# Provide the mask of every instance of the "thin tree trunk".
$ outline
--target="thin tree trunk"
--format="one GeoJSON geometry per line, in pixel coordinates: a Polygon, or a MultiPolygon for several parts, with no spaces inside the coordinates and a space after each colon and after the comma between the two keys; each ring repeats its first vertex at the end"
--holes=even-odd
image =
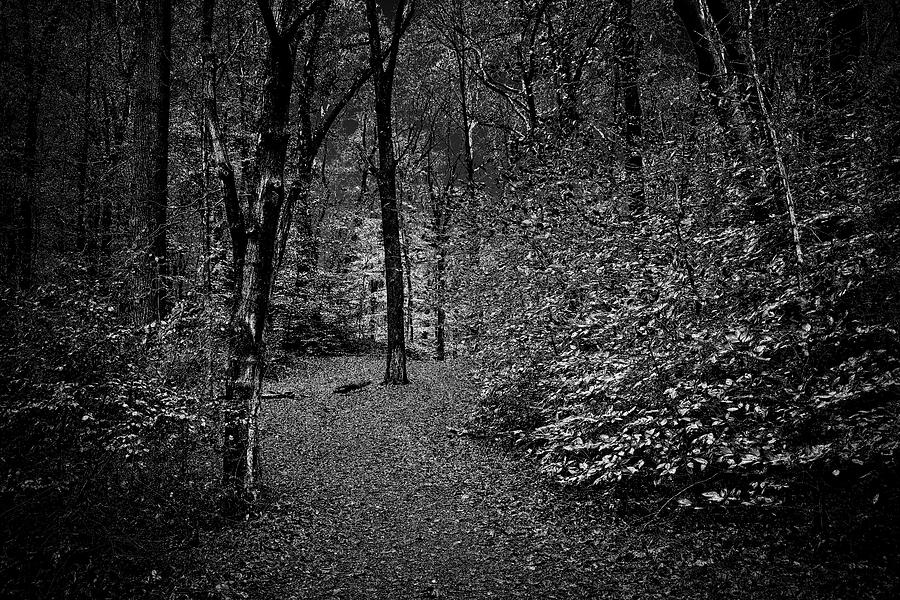
{"type": "Polygon", "coordinates": [[[468,82],[465,58],[465,42],[463,36],[457,36],[456,40],[457,48],[456,54],[460,100],[460,106],[461,126],[463,134],[464,165],[466,172],[467,193],[470,202],[474,207],[475,197],[475,171],[474,156],[472,144],[472,132],[474,123],[471,117],[468,96],[468,82]]]}
{"type": "Polygon", "coordinates": [[[167,221],[167,203],[170,97],[171,23],[171,0],[153,0],[140,5],[141,31],[139,42],[140,59],[135,100],[134,141],[134,167],[132,177],[133,225],[137,238],[137,274],[133,283],[136,300],[136,317],[139,322],[148,322],[165,318],[171,309],[171,300],[168,288],[167,221]]]}
{"type": "Polygon", "coordinates": [[[729,91],[736,99],[734,111],[742,111],[733,115],[738,134],[742,136],[739,141],[746,142],[749,137],[746,124],[747,116],[741,112],[746,112],[752,118],[751,127],[758,133],[757,125],[764,120],[762,108],[754,89],[754,84],[740,30],[730,6],[726,0],[707,0],[707,5],[723,44],[723,53],[729,84],[729,91]]]}
{"type": "Polygon", "coordinates": [[[22,170],[24,189],[18,203],[19,231],[11,236],[10,254],[18,263],[18,287],[23,290],[32,288],[34,277],[33,268],[35,247],[35,205],[40,189],[38,174],[38,151],[40,116],[40,106],[43,96],[47,59],[45,54],[52,43],[59,26],[59,18],[58,9],[54,9],[46,20],[36,44],[32,37],[31,10],[29,0],[22,0],[21,5],[23,20],[24,44],[24,57],[23,74],[26,93],[25,122],[22,161],[22,170]]]}
{"type": "Polygon", "coordinates": [[[88,233],[88,209],[87,192],[91,143],[92,77],[92,47],[93,5],[92,1],[89,5],[89,14],[86,21],[85,40],[85,47],[88,51],[85,58],[84,69],[84,96],[82,100],[82,137],[79,155],[77,183],[76,184],[78,193],[76,234],[75,247],[78,252],[85,252],[93,247],[93,242],[89,242],[88,235],[94,236],[88,233]]]}
{"type": "Polygon", "coordinates": [[[443,236],[439,236],[435,269],[436,273],[436,310],[435,339],[435,359],[441,361],[445,359],[446,355],[446,340],[445,342],[446,316],[445,306],[446,300],[446,244],[443,236]]]}
{"type": "Polygon", "coordinates": [[[633,19],[633,11],[632,0],[618,0],[622,13],[619,25],[619,59],[624,113],[625,117],[624,136],[627,156],[625,166],[625,185],[629,200],[629,211],[633,214],[640,213],[646,206],[643,171],[642,134],[642,111],[640,95],[640,87],[639,44],[633,19]]]}
{"type": "Polygon", "coordinates": [[[19,233],[15,248],[18,252],[19,273],[18,284],[20,289],[27,290],[31,288],[33,283],[34,225],[34,207],[38,193],[37,168],[37,153],[39,126],[40,84],[35,82],[28,86],[32,88],[28,95],[28,104],[25,117],[25,137],[23,151],[24,192],[19,202],[19,233]]]}
{"type": "Polygon", "coordinates": [[[380,289],[381,283],[379,279],[368,279],[369,301],[369,338],[373,345],[376,340],[376,333],[377,329],[376,325],[377,299],[376,295],[380,289]]]}
{"type": "Polygon", "coordinates": [[[374,76],[376,131],[378,154],[378,166],[376,174],[381,205],[387,299],[387,361],[385,373],[385,383],[395,384],[408,383],[406,360],[404,328],[404,283],[397,194],[396,163],[393,146],[392,115],[392,97],[394,76],[400,39],[409,17],[404,22],[405,0],[399,0],[394,8],[394,24],[388,52],[387,65],[383,65],[378,3],[374,0],[366,0],[366,12],[369,29],[370,63],[374,76]]]}
{"type": "Polygon", "coordinates": [[[401,217],[401,243],[404,265],[404,271],[406,283],[406,336],[407,340],[411,345],[414,341],[413,316],[413,295],[411,265],[409,246],[410,244],[405,220],[401,217]]]}
{"type": "Polygon", "coordinates": [[[718,73],[718,66],[715,51],[712,45],[712,40],[697,0],[673,0],[673,8],[683,25],[693,48],[697,63],[696,73],[702,94],[709,97],[720,125],[724,127],[728,126],[728,119],[727,110],[724,105],[722,83],[718,73]]]}
{"type": "MultiPolygon", "coordinates": [[[[766,126],[785,196],[786,205],[793,244],[794,253],[798,269],[798,279],[802,279],[802,272],[804,265],[804,260],[798,223],[796,215],[796,208],[789,177],[782,153],[780,138],[772,118],[767,109],[762,87],[758,73],[756,55],[753,45],[750,44],[750,69],[758,101],[763,113],[764,122],[766,126]]],[[[748,18],[751,26],[753,22],[753,14],[752,9],[748,18]]]]}

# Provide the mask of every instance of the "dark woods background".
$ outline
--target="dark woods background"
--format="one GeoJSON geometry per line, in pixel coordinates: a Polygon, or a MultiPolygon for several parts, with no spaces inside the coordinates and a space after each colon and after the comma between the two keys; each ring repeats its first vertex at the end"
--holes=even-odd
{"type": "Polygon", "coordinates": [[[900,353],[900,203],[896,189],[900,175],[900,6],[895,0],[521,0],[317,1],[155,0],[146,2],[14,0],[0,4],[0,391],[1,595],[47,597],[122,597],[139,588],[165,596],[175,575],[150,569],[147,557],[190,548],[197,532],[243,512],[261,487],[255,413],[264,377],[277,377],[294,353],[384,352],[388,382],[407,379],[405,359],[475,356],[482,392],[477,425],[527,454],[556,481],[595,491],[619,509],[760,519],[775,515],[794,524],[797,548],[816,553],[834,593],[854,596],[874,581],[896,589],[900,353]]]}

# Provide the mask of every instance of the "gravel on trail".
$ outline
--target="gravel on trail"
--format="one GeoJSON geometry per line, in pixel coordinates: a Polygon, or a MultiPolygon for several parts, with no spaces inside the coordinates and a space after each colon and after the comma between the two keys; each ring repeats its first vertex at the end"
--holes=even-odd
{"type": "Polygon", "coordinates": [[[465,427],[478,399],[459,362],[410,362],[410,386],[379,386],[384,362],[376,357],[342,357],[326,359],[304,359],[290,366],[286,376],[268,386],[262,414],[262,475],[272,498],[255,519],[203,534],[189,561],[195,565],[191,598],[311,599],[532,598],[537,599],[715,597],[787,597],[794,585],[779,587],[777,576],[760,590],[747,585],[747,559],[777,574],[771,553],[723,563],[732,554],[715,539],[714,533],[681,535],[664,523],[648,531],[627,525],[613,513],[583,498],[569,497],[542,480],[533,466],[485,441],[456,434],[465,427]],[[366,379],[377,382],[344,396],[332,392],[341,385],[366,379]]]}

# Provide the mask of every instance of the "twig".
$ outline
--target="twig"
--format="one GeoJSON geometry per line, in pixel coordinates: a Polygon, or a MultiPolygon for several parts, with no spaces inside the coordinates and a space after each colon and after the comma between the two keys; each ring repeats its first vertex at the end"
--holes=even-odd
{"type": "Polygon", "coordinates": [[[717,477],[720,473],[715,473],[707,478],[690,484],[677,492],[664,502],[654,514],[646,521],[645,525],[648,524],[657,518],[666,507],[674,500],[680,496],[685,492],[697,486],[708,482],[717,477]]]}
{"type": "Polygon", "coordinates": [[[292,390],[287,392],[275,393],[266,394],[262,394],[261,397],[263,399],[295,399],[295,394],[292,390]]]}

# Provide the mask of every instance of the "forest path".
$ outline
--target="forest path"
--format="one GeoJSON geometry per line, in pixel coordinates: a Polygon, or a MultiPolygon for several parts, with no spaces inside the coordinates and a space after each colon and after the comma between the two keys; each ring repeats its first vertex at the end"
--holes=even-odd
{"type": "Polygon", "coordinates": [[[485,442],[451,434],[447,427],[464,427],[476,401],[472,384],[466,382],[461,363],[410,362],[410,386],[371,385],[347,396],[331,393],[337,386],[362,379],[381,380],[383,361],[373,357],[343,357],[331,359],[305,359],[290,367],[280,381],[268,385],[268,392],[294,392],[295,398],[267,400],[263,410],[263,476],[274,497],[257,519],[204,533],[191,556],[192,583],[177,598],[280,600],[328,598],[381,600],[436,598],[478,599],[493,598],[565,599],[610,598],[799,598],[798,587],[810,590],[811,572],[801,586],[789,553],[775,558],[773,549],[751,553],[726,541],[740,534],[734,525],[706,530],[682,529],[662,520],[647,527],[630,525],[590,501],[566,496],[536,476],[534,467],[485,442]]]}
{"type": "Polygon", "coordinates": [[[600,558],[612,556],[604,541],[610,538],[583,530],[570,513],[561,519],[559,498],[536,479],[531,469],[484,443],[450,433],[448,427],[463,427],[472,407],[471,386],[463,383],[452,362],[410,362],[410,386],[371,385],[359,392],[337,396],[330,392],[341,384],[360,379],[380,380],[384,362],[371,356],[307,360],[268,391],[293,391],[295,399],[267,400],[262,418],[264,434],[264,476],[276,498],[259,519],[231,528],[226,535],[205,542],[197,554],[222,570],[218,575],[208,573],[208,582],[219,598],[350,598],[383,599],[420,598],[583,598],[628,596],[600,570],[600,558]]]}

